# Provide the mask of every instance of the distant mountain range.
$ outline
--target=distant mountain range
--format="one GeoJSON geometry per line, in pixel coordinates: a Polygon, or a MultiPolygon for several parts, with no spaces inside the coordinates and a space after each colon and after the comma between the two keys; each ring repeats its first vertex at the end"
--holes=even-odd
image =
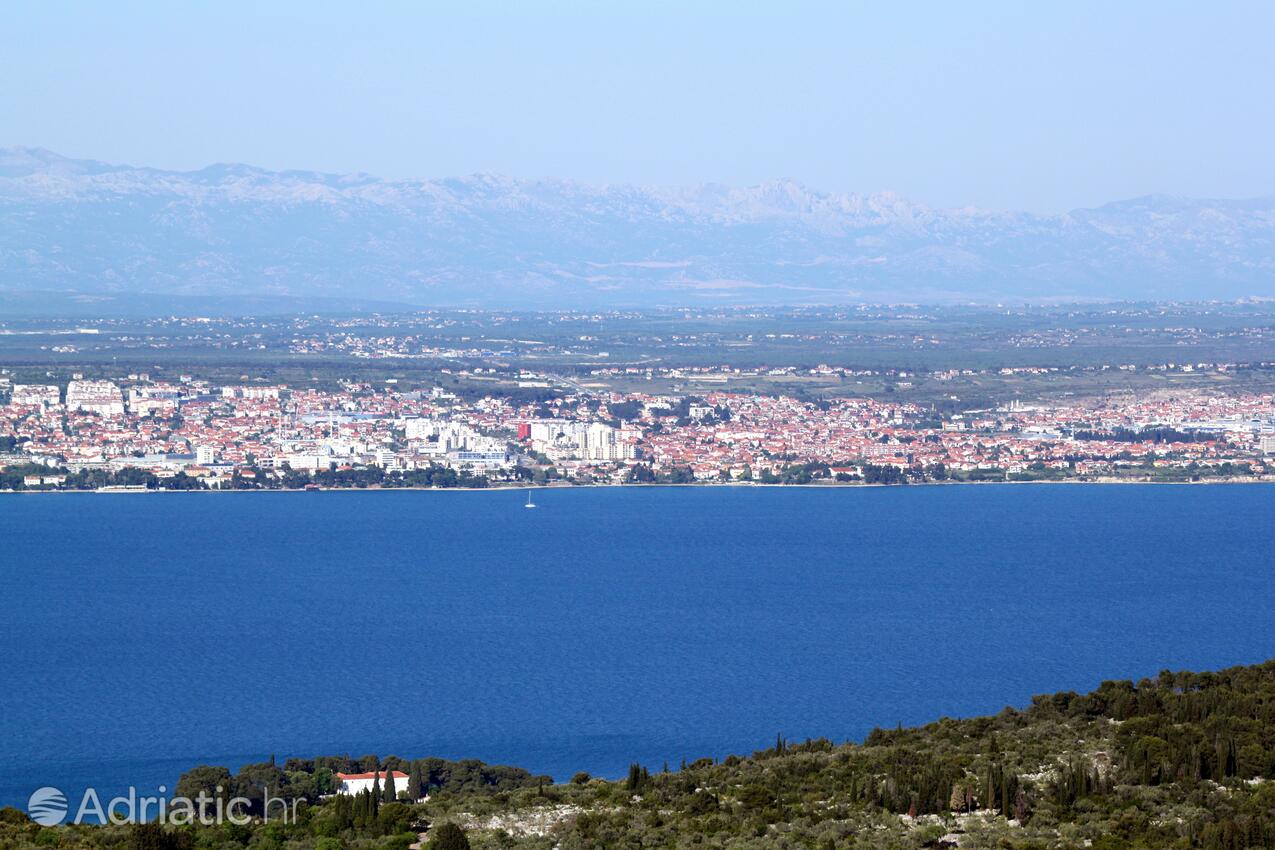
{"type": "Polygon", "coordinates": [[[1152,196],[1056,215],[926,207],[890,194],[824,194],[784,180],[747,188],[595,186],[564,180],[520,180],[491,175],[435,180],[384,180],[365,174],[338,175],[223,164],[185,173],[69,159],[43,149],[0,148],[0,291],[72,291],[94,295],[241,296],[500,308],[875,302],[1131,299],[1200,299],[1275,296],[1275,199],[1215,200],[1152,196]]]}

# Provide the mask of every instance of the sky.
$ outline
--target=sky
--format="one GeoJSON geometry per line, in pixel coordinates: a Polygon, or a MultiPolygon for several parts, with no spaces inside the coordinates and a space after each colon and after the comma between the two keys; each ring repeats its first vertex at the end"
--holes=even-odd
{"type": "Polygon", "coordinates": [[[1267,2],[802,2],[646,2],[436,3],[209,2],[97,3],[16,0],[6,5],[0,25],[0,145],[41,146],[69,156],[182,170],[225,162],[400,177],[441,177],[482,172],[605,183],[749,185],[781,177],[827,191],[892,192],[936,206],[972,206],[1054,212],[1152,193],[1213,197],[1275,195],[1275,3],[1267,2]]]}

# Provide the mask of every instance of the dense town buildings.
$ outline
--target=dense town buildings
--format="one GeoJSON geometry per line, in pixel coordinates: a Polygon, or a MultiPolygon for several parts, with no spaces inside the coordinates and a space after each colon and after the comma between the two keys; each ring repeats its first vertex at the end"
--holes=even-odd
{"type": "MultiPolygon", "coordinates": [[[[844,481],[866,480],[870,469],[891,469],[933,480],[968,478],[1097,477],[1170,469],[1252,475],[1275,473],[1275,395],[1170,392],[1037,404],[1016,402],[994,409],[941,414],[922,404],[850,398],[812,402],[784,396],[709,391],[691,397],[584,391],[543,402],[519,404],[492,396],[466,402],[441,389],[402,392],[349,382],[336,392],[271,385],[216,386],[194,379],[168,385],[140,375],[123,387],[111,381],[71,380],[64,395],[56,385],[14,385],[0,412],[0,437],[8,448],[3,464],[33,463],[71,471],[141,469],[161,478],[181,474],[221,487],[238,475],[253,477],[357,469],[399,471],[447,468],[496,480],[544,477],[611,482],[650,480],[676,472],[679,480],[764,480],[794,466],[808,465],[816,477],[844,481]]],[[[57,486],[56,476],[39,475],[39,486],[57,486]]]]}
{"type": "Polygon", "coordinates": [[[54,407],[60,404],[61,396],[59,388],[55,385],[31,385],[17,384],[12,386],[11,403],[17,406],[54,407]]]}

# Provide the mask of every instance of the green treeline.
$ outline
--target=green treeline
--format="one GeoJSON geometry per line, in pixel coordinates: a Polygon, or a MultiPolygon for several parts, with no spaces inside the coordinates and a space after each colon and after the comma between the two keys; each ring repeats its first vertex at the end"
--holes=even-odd
{"type": "Polygon", "coordinates": [[[1138,430],[1120,427],[1110,430],[1079,430],[1072,433],[1075,439],[1089,441],[1108,441],[1134,443],[1188,443],[1217,441],[1221,437],[1217,432],[1197,431],[1183,431],[1167,426],[1138,430]]]}
{"type": "MultiPolygon", "coordinates": [[[[311,472],[282,469],[280,478],[256,468],[237,469],[227,484],[232,489],[302,489],[311,485],[326,488],[430,488],[485,488],[492,484],[487,476],[433,464],[425,469],[386,471],[376,466],[311,472]]],[[[0,468],[0,490],[92,490],[104,487],[138,487],[154,490],[199,490],[208,488],[204,480],[181,472],[168,476],[159,476],[142,468],[128,467],[113,471],[99,469],[70,472],[64,468],[52,468],[36,464],[22,464],[0,468]],[[65,479],[59,484],[25,484],[26,476],[59,477],[65,479]]]]}
{"type": "Polygon", "coordinates": [[[267,788],[271,797],[290,801],[296,799],[312,804],[339,790],[339,773],[402,772],[408,777],[401,787],[382,789],[381,799],[390,803],[402,797],[412,800],[440,791],[450,794],[488,793],[549,784],[553,780],[547,776],[535,776],[521,768],[487,764],[478,760],[451,761],[438,758],[408,760],[393,756],[382,758],[369,755],[355,759],[345,756],[328,756],[309,759],[290,758],[281,767],[273,761],[246,765],[234,776],[224,767],[203,765],[183,773],[174,789],[175,796],[195,798],[202,793],[213,799],[247,798],[251,803],[253,812],[258,814],[267,788]]]}

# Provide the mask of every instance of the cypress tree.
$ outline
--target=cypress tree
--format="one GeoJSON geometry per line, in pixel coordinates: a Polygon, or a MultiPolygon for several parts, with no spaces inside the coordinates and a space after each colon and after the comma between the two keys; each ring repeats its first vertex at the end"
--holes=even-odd
{"type": "Polygon", "coordinates": [[[371,811],[371,802],[372,798],[371,791],[360,791],[355,801],[353,816],[353,820],[354,826],[358,829],[366,828],[370,823],[371,811]]]}
{"type": "Polygon", "coordinates": [[[395,782],[392,770],[387,768],[385,775],[386,779],[383,795],[383,801],[388,803],[395,801],[397,797],[395,787],[395,782]]]}
{"type": "Polygon", "coordinates": [[[417,800],[424,796],[421,765],[419,761],[413,761],[410,765],[407,789],[410,797],[413,801],[417,800]]]}

